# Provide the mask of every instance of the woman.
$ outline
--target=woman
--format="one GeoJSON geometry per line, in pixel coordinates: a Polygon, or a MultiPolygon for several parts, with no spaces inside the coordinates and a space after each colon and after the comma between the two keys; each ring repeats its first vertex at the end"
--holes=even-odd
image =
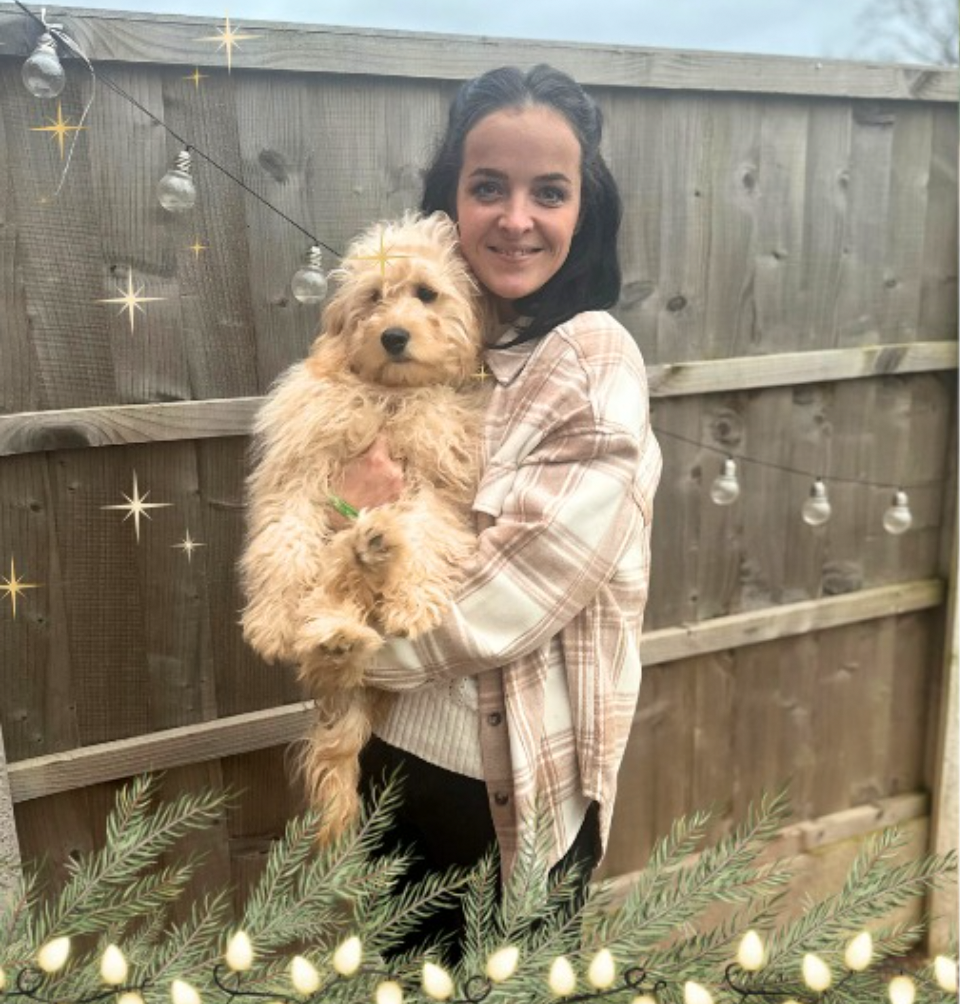
{"type": "MultiPolygon", "coordinates": [[[[413,846],[428,868],[474,863],[495,839],[508,876],[540,810],[550,822],[549,866],[583,865],[583,883],[602,855],[610,824],[617,776],[641,682],[638,643],[648,583],[651,506],[660,471],[660,452],[649,427],[647,387],[641,356],[629,334],[604,309],[616,303],[621,283],[616,241],[622,207],[615,183],[600,153],[602,114],[578,84],[560,71],[540,65],[527,73],[511,67],[493,70],[463,85],[451,107],[446,133],[426,176],[422,211],[446,210],[458,223],[461,248],[497,320],[488,336],[486,367],[495,382],[486,420],[483,475],[474,504],[480,547],[460,595],[438,629],[416,640],[389,639],[366,676],[368,684],[398,692],[394,708],[361,760],[367,782],[398,766],[406,778],[396,840],[413,846]]],[[[341,494],[357,507],[385,504],[398,496],[403,473],[378,444],[347,468],[341,494]]]]}

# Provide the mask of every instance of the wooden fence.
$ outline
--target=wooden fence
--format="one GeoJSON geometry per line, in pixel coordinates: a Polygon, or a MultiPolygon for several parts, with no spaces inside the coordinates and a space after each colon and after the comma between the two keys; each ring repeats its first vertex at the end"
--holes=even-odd
{"type": "MultiPolygon", "coordinates": [[[[604,873],[629,876],[676,815],[719,800],[727,827],[761,791],[791,776],[794,818],[781,849],[821,863],[885,821],[907,824],[918,848],[957,841],[953,816],[939,812],[956,770],[956,645],[945,624],[954,592],[957,317],[956,72],[926,68],[248,23],[228,73],[216,23],[195,18],[48,9],[112,82],[325,243],[340,249],[364,225],[417,204],[423,166],[459,80],[496,65],[548,62],[570,71],[594,93],[607,116],[606,152],[625,199],[623,298],[616,312],[647,357],[665,468],[656,508],[653,581],[643,648],[646,672],[604,873]],[[741,456],[742,500],[721,509],[707,495],[725,451],[741,456]],[[805,526],[799,511],[815,474],[827,477],[835,514],[824,528],[805,526]],[[884,533],[880,518],[898,484],[908,488],[915,526],[902,538],[884,533]]],[[[98,842],[116,784],[138,770],[166,768],[168,789],[223,782],[245,791],[223,828],[208,837],[206,881],[247,880],[298,801],[286,782],[283,746],[302,732],[308,716],[289,672],[265,668],[244,646],[236,625],[240,599],[234,569],[243,527],[244,440],[259,398],[282,368],[304,355],[318,312],[295,303],[287,287],[308,242],[293,226],[200,159],[196,210],[176,217],[158,207],[153,189],[180,146],[146,115],[101,84],[58,197],[53,197],[65,161],[49,125],[59,113],[20,86],[20,66],[38,31],[16,7],[0,6],[0,374],[0,714],[7,771],[0,770],[0,838],[15,842],[3,802],[13,806],[21,854],[61,860],[98,842]],[[117,509],[137,493],[164,505],[136,521],[117,509]],[[115,302],[129,287],[155,299],[124,312],[115,302]]],[[[59,119],[77,125],[90,90],[89,73],[72,61],[59,119]]]]}

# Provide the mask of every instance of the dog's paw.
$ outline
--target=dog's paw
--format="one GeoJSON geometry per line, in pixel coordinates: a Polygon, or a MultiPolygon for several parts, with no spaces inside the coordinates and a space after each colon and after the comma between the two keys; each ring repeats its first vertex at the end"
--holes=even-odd
{"type": "Polygon", "coordinates": [[[325,615],[310,619],[299,632],[295,647],[301,675],[311,687],[320,691],[335,688],[347,688],[359,686],[363,683],[363,670],[366,662],[383,644],[382,637],[374,630],[361,623],[341,617],[325,615]]]}
{"type": "Polygon", "coordinates": [[[376,611],[377,620],[385,635],[414,638],[439,626],[443,616],[443,609],[439,604],[407,601],[403,597],[391,596],[389,602],[380,603],[376,611]]]}
{"type": "Polygon", "coordinates": [[[350,542],[355,560],[362,571],[372,573],[382,572],[397,559],[404,550],[403,535],[396,516],[386,507],[361,513],[352,531],[350,542]]]}

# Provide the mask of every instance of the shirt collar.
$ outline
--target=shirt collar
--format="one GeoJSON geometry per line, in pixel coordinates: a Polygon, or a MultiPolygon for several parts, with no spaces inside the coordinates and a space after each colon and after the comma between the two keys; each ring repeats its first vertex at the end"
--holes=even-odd
{"type": "Polygon", "coordinates": [[[525,367],[540,339],[530,340],[519,344],[502,348],[498,346],[513,340],[518,333],[512,325],[501,331],[496,343],[487,349],[485,355],[485,365],[500,385],[506,386],[516,379],[525,367]]]}

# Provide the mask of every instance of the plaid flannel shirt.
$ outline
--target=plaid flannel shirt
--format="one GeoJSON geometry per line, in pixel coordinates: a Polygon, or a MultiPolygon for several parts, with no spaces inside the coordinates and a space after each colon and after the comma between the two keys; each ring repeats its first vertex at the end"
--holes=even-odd
{"type": "Polygon", "coordinates": [[[485,423],[482,475],[473,507],[479,532],[478,552],[458,597],[437,629],[414,640],[389,638],[366,675],[368,685],[396,691],[461,676],[477,677],[482,760],[504,873],[508,876],[541,806],[552,823],[553,841],[550,864],[557,862],[576,834],[565,833],[563,803],[572,793],[600,802],[601,843],[607,844],[619,768],[635,710],[641,678],[639,640],[649,581],[652,504],[661,469],[660,449],[650,429],[647,383],[641,354],[627,331],[606,312],[583,312],[539,340],[488,352],[485,364],[496,380],[485,423]],[[559,648],[565,669],[568,713],[551,715],[548,664],[559,648]]]}

